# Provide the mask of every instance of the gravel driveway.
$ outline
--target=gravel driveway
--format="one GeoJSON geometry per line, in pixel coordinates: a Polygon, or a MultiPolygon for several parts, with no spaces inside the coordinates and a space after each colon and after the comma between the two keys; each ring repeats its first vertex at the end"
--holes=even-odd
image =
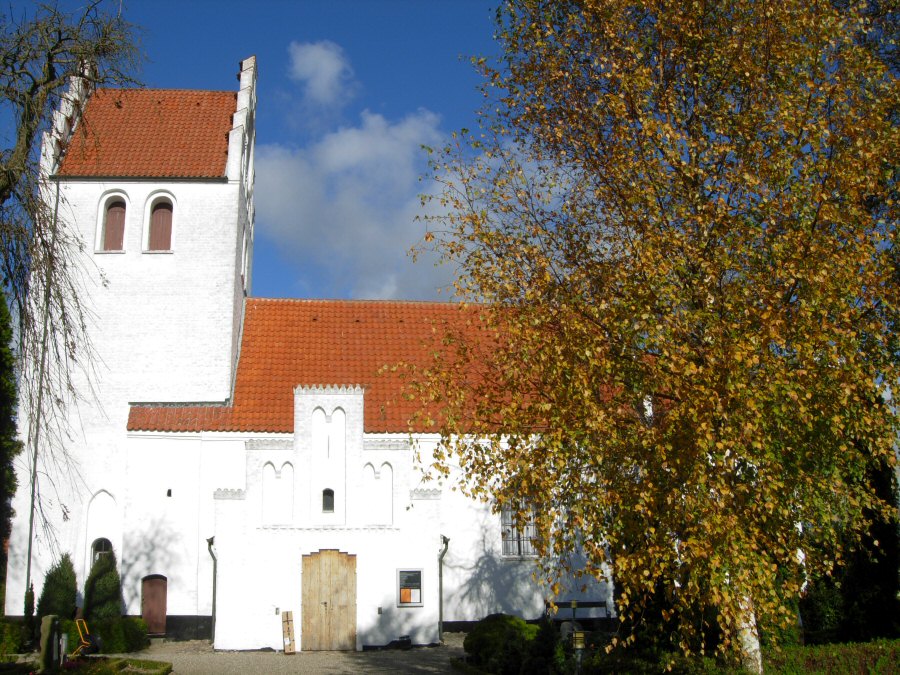
{"type": "Polygon", "coordinates": [[[161,642],[151,645],[148,649],[127,656],[171,662],[177,675],[212,674],[254,675],[260,673],[398,673],[427,674],[452,672],[451,659],[462,657],[464,633],[444,633],[444,645],[433,647],[421,647],[412,649],[357,652],[302,652],[288,656],[278,652],[242,652],[214,651],[208,641],[161,642]]]}

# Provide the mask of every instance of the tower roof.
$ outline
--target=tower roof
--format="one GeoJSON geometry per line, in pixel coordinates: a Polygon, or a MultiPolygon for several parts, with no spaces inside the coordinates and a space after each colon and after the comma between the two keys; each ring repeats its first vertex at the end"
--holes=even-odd
{"type": "Polygon", "coordinates": [[[412,419],[418,404],[405,398],[403,376],[391,367],[401,363],[427,365],[449,329],[463,329],[476,313],[451,303],[248,299],[237,374],[232,405],[132,405],[128,421],[128,430],[184,432],[217,431],[293,433],[294,426],[294,389],[299,385],[362,385],[365,389],[365,432],[407,433],[411,431],[428,431],[412,419]]]}
{"type": "Polygon", "coordinates": [[[236,110],[237,96],[236,92],[162,89],[118,89],[100,88],[91,95],[73,135],[59,171],[62,177],[204,178],[221,178],[225,176],[229,133],[232,128],[232,117],[236,110]]]}

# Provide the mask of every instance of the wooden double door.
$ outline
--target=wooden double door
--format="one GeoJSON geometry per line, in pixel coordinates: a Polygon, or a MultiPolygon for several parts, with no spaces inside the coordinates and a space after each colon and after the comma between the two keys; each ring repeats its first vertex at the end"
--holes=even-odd
{"type": "Polygon", "coordinates": [[[356,650],[356,556],[329,549],[302,556],[302,629],[301,650],[356,650]]]}

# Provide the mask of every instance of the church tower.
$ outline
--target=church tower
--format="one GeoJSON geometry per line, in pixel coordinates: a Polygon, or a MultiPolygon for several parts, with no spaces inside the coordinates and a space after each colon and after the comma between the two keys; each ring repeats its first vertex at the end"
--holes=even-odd
{"type": "MultiPolygon", "coordinates": [[[[58,190],[58,222],[83,241],[83,275],[94,363],[81,403],[70,414],[71,440],[67,448],[82,473],[58,498],[68,516],[54,521],[58,551],[71,553],[81,586],[100,547],[110,545],[121,558],[129,496],[123,493],[127,463],[127,419],[131,402],[192,402],[227,404],[232,394],[245,300],[250,291],[254,213],[253,203],[256,82],[255,56],[240,62],[238,91],[143,89],[99,89],[87,93],[74,84],[43,143],[41,163],[55,197],[58,190]]],[[[18,468],[19,489],[14,501],[16,515],[10,542],[6,613],[22,614],[28,530],[30,466],[24,452],[18,468]]],[[[32,578],[37,595],[54,555],[47,540],[34,543],[32,578]]]]}

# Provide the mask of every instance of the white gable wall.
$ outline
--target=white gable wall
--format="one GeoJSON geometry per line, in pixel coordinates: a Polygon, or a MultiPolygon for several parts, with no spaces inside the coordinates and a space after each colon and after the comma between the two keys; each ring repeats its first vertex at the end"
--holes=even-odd
{"type": "MultiPolygon", "coordinates": [[[[437,642],[439,607],[438,583],[441,534],[451,538],[444,562],[444,621],[475,621],[493,612],[508,612],[534,620],[543,614],[549,592],[534,580],[536,559],[502,557],[500,518],[486,505],[435,483],[424,483],[413,453],[414,444],[426,458],[436,444],[436,437],[362,433],[364,394],[355,387],[298,387],[295,391],[295,437],[248,440],[246,447],[246,485],[217,490],[214,497],[216,549],[219,561],[215,645],[217,649],[282,649],[281,611],[293,611],[296,642],[302,644],[303,589],[302,556],[330,548],[356,557],[356,647],[383,645],[407,635],[418,645],[437,642]],[[319,412],[341,410],[347,414],[344,453],[337,465],[345,478],[344,483],[322,455],[319,412]],[[422,571],[422,606],[398,606],[397,572],[401,569],[422,571]],[[373,466],[381,467],[380,476],[390,475],[390,509],[380,509],[370,498],[373,492],[365,489],[365,477],[373,466]],[[290,509],[275,517],[267,506],[268,489],[284,494],[280,480],[289,480],[290,509]],[[322,514],[321,486],[348,486],[343,501],[337,487],[334,514],[322,514]],[[370,524],[390,512],[388,524],[370,524]],[[276,469],[284,472],[281,478],[273,478],[276,469]]],[[[590,582],[583,590],[573,583],[563,597],[567,599],[611,600],[611,587],[590,582]]]]}

